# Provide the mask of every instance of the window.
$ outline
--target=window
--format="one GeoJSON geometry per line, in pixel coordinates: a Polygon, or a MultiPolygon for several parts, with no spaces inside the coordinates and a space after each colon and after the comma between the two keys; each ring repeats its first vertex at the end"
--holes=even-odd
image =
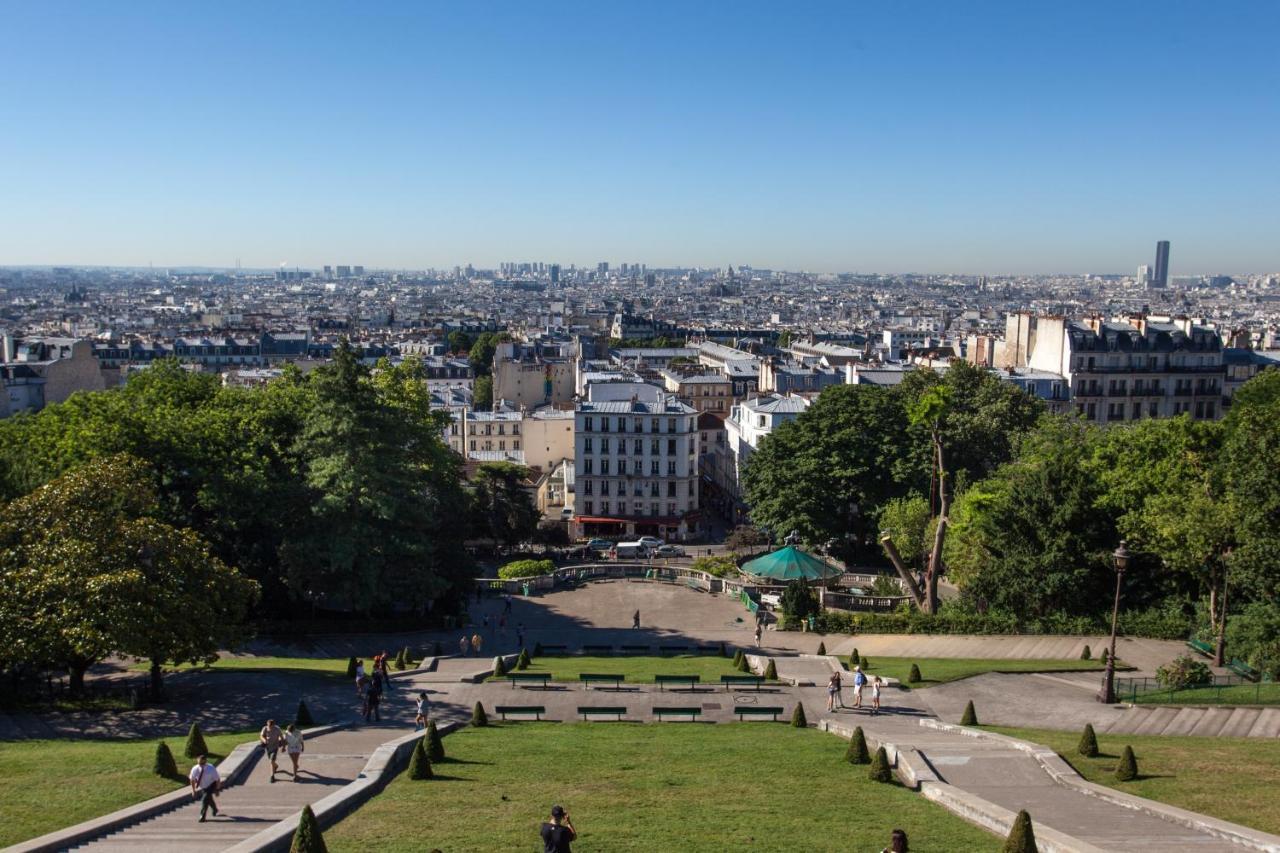
{"type": "Polygon", "coordinates": [[[618,432],[622,433],[626,433],[626,419],[623,417],[618,417],[618,432]]]}
{"type": "Polygon", "coordinates": [[[602,480],[600,484],[600,490],[599,492],[601,496],[606,496],[610,494],[609,480],[602,480]]]}
{"type": "Polygon", "coordinates": [[[658,497],[660,494],[660,489],[658,481],[651,481],[649,491],[651,497],[658,497]]]}
{"type": "Polygon", "coordinates": [[[695,482],[692,480],[688,480],[688,496],[693,497],[696,493],[695,486],[695,482]]]}
{"type": "Polygon", "coordinates": [[[657,456],[660,452],[660,439],[652,439],[650,445],[650,449],[651,455],[657,456]]]}
{"type": "Polygon", "coordinates": [[[602,514],[608,515],[610,512],[610,505],[609,501],[601,501],[601,510],[602,514]]]}
{"type": "Polygon", "coordinates": [[[643,461],[639,459],[635,459],[633,462],[633,473],[638,476],[643,474],[643,461]]]}
{"type": "Polygon", "coordinates": [[[589,416],[584,418],[584,431],[589,432],[593,431],[593,418],[589,416]]]}
{"type": "Polygon", "coordinates": [[[670,501],[667,505],[667,510],[668,516],[675,516],[677,511],[676,507],[676,503],[670,501]]]}
{"type": "Polygon", "coordinates": [[[506,449],[506,441],[504,440],[500,440],[499,443],[499,450],[505,451],[506,449]]]}
{"type": "Polygon", "coordinates": [[[593,458],[588,457],[583,460],[584,462],[584,474],[593,474],[593,458]]]}
{"type": "Polygon", "coordinates": [[[1157,417],[1158,413],[1158,403],[1153,401],[1148,404],[1148,417],[1153,418],[1157,417]]]}
{"type": "Polygon", "coordinates": [[[594,443],[592,437],[589,436],[584,438],[584,452],[589,453],[594,452],[594,443]]]}
{"type": "Polygon", "coordinates": [[[625,501],[619,501],[618,504],[617,513],[620,515],[625,515],[627,511],[627,505],[625,501]]]}
{"type": "Polygon", "coordinates": [[[619,455],[627,455],[627,441],[624,439],[619,439],[617,445],[617,451],[619,455]]]}
{"type": "Polygon", "coordinates": [[[610,471],[610,460],[607,458],[602,458],[600,461],[600,473],[603,475],[608,475],[610,471]]]}
{"type": "Polygon", "coordinates": [[[491,451],[493,448],[493,444],[492,440],[485,440],[483,444],[483,449],[486,451],[491,451]]]}
{"type": "Polygon", "coordinates": [[[520,425],[517,423],[513,423],[512,428],[512,435],[520,435],[520,425]]]}
{"type": "Polygon", "coordinates": [[[588,479],[583,481],[583,495],[589,495],[593,494],[593,481],[588,479]]]}
{"type": "Polygon", "coordinates": [[[586,515],[590,515],[594,514],[594,506],[592,501],[585,501],[584,506],[584,512],[586,515]]]}
{"type": "Polygon", "coordinates": [[[610,420],[608,416],[601,416],[601,432],[610,432],[610,420]]]}
{"type": "Polygon", "coordinates": [[[498,435],[505,435],[505,425],[499,422],[498,427],[498,435]]]}
{"type": "Polygon", "coordinates": [[[601,453],[606,454],[610,453],[610,443],[608,437],[602,437],[600,445],[601,453]]]}
{"type": "Polygon", "coordinates": [[[676,473],[676,464],[675,460],[668,460],[668,475],[674,476],[676,473]]]}
{"type": "Polygon", "coordinates": [[[676,481],[670,479],[667,483],[667,497],[676,497],[676,481]]]}
{"type": "Polygon", "coordinates": [[[643,440],[638,438],[633,441],[633,450],[634,454],[638,456],[643,454],[643,440]]]}
{"type": "Polygon", "coordinates": [[[666,421],[668,426],[667,431],[669,434],[673,434],[677,432],[677,422],[675,418],[670,418],[666,421]]]}
{"type": "Polygon", "coordinates": [[[654,517],[658,516],[659,512],[659,503],[655,502],[650,502],[650,516],[654,517]]]}
{"type": "Polygon", "coordinates": [[[766,417],[760,414],[757,418],[757,424],[758,428],[764,428],[766,425],[766,417]]]}
{"type": "Polygon", "coordinates": [[[477,442],[474,438],[470,442],[470,450],[475,451],[477,448],[477,442]]]}
{"type": "Polygon", "coordinates": [[[650,467],[650,473],[655,476],[659,474],[660,468],[659,469],[660,462],[656,459],[652,459],[650,467]]]}
{"type": "Polygon", "coordinates": [[[660,430],[660,422],[658,418],[651,418],[651,426],[650,433],[658,433],[660,430]]]}
{"type": "Polygon", "coordinates": [[[668,439],[667,446],[667,453],[674,456],[677,452],[675,439],[668,439]]]}
{"type": "Polygon", "coordinates": [[[635,418],[633,422],[633,432],[638,433],[643,433],[643,418],[635,418]]]}

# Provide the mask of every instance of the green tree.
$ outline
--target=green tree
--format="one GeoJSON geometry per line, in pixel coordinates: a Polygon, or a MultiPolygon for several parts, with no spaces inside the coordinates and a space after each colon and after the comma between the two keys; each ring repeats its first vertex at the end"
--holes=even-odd
{"type": "Polygon", "coordinates": [[[797,618],[802,619],[819,612],[820,606],[816,595],[806,580],[802,578],[797,578],[788,583],[781,596],[781,609],[788,618],[797,618]]]}
{"type": "Polygon", "coordinates": [[[465,332],[461,330],[456,330],[449,333],[447,340],[450,352],[455,353],[467,353],[470,349],[472,345],[472,338],[465,332]]]}
{"type": "Polygon", "coordinates": [[[477,377],[474,381],[473,386],[472,403],[473,409],[477,411],[488,411],[492,409],[494,402],[493,396],[494,392],[493,380],[490,375],[477,377]]]}
{"type": "Polygon", "coordinates": [[[536,532],[540,516],[526,484],[530,477],[529,469],[515,463],[495,462],[481,465],[473,481],[473,517],[477,525],[476,535],[487,536],[508,547],[530,540],[536,532]]]}

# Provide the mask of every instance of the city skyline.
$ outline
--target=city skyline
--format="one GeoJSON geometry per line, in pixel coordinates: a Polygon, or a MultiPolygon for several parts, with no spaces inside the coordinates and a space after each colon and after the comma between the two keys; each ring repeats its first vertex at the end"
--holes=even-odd
{"type": "Polygon", "coordinates": [[[12,6],[1,71],[12,84],[0,97],[15,125],[0,141],[0,176],[9,193],[0,211],[0,263],[7,265],[290,267],[352,262],[383,269],[494,267],[511,259],[637,261],[653,267],[737,266],[819,272],[1001,274],[1128,273],[1149,261],[1155,240],[1173,242],[1170,277],[1280,270],[1279,171],[1271,145],[1280,127],[1280,72],[1269,60],[1280,8],[1269,3],[1046,7],[989,2],[968,8],[929,3],[906,11],[833,5],[801,18],[759,4],[717,8],[557,6],[491,9],[391,7],[363,18],[335,6],[126,7],[12,6]]]}

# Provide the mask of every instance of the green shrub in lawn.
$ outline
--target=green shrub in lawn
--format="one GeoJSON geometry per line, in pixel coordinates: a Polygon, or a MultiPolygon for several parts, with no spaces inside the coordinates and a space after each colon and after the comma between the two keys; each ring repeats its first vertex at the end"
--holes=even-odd
{"type": "Polygon", "coordinates": [[[195,723],[192,723],[185,744],[184,751],[184,755],[189,758],[196,758],[201,755],[207,755],[208,749],[199,726],[195,723]]]}
{"type": "Polygon", "coordinates": [[[1083,730],[1080,741],[1077,747],[1077,751],[1081,756],[1093,758],[1099,756],[1099,749],[1095,732],[1091,724],[1087,723],[1083,730]]]}
{"type": "Polygon", "coordinates": [[[764,674],[765,679],[771,681],[776,681],[778,678],[775,662],[771,659],[770,659],[764,674]]]}
{"type": "Polygon", "coordinates": [[[476,702],[473,709],[473,713],[471,723],[472,727],[485,727],[489,725],[487,715],[481,702],[476,702]]]}
{"type": "Polygon", "coordinates": [[[156,746],[152,773],[163,778],[172,778],[177,777],[179,773],[174,756],[165,742],[161,741],[156,746]]]}
{"type": "Polygon", "coordinates": [[[854,728],[845,757],[851,764],[862,765],[869,764],[871,760],[864,732],[860,726],[854,728]]]}
{"type": "Polygon", "coordinates": [[[883,746],[878,748],[872,761],[869,773],[869,778],[873,781],[884,783],[890,782],[892,778],[892,774],[889,762],[885,748],[883,746]]]}
{"type": "Polygon", "coordinates": [[[1119,762],[1115,771],[1115,778],[1119,781],[1131,781],[1137,778],[1138,774],[1138,770],[1136,757],[1130,745],[1126,745],[1123,751],[1119,762]]]}
{"type": "Polygon", "coordinates": [[[748,661],[744,655],[740,655],[736,664],[736,669],[741,672],[746,673],[750,673],[751,671],[748,661]]]}
{"type": "Polygon", "coordinates": [[[531,659],[527,650],[527,649],[522,648],[516,663],[516,669],[522,671],[527,669],[531,663],[531,659]]]}
{"type": "Polygon", "coordinates": [[[908,683],[915,684],[920,683],[922,679],[918,664],[912,663],[907,680],[908,683]]]}
{"type": "Polygon", "coordinates": [[[848,662],[850,666],[856,666],[860,664],[860,655],[858,649],[854,648],[849,655],[848,662]]]}
{"type": "Polygon", "coordinates": [[[871,663],[870,659],[862,656],[860,666],[865,673],[871,669],[871,663]]]}
{"type": "Polygon", "coordinates": [[[427,743],[427,756],[432,763],[443,761],[446,755],[443,744],[443,740],[434,721],[429,721],[424,739],[427,743]]]}
{"type": "Polygon", "coordinates": [[[295,725],[301,728],[307,728],[315,725],[314,719],[304,701],[300,699],[295,716],[295,725]]]}
{"type": "Polygon", "coordinates": [[[351,656],[348,661],[346,673],[348,679],[355,679],[357,672],[357,660],[355,656],[351,656]]]}
{"type": "Polygon", "coordinates": [[[504,662],[503,657],[499,655],[494,657],[493,662],[493,676],[500,677],[507,675],[506,668],[504,662]]]}
{"type": "Polygon", "coordinates": [[[315,817],[310,805],[305,805],[303,810],[288,853],[327,853],[327,848],[315,817]]]}
{"type": "Polygon", "coordinates": [[[978,722],[974,705],[971,699],[966,705],[959,724],[965,726],[977,726],[978,722]]]}
{"type": "Polygon", "coordinates": [[[1086,644],[1083,648],[1080,657],[1081,660],[1089,660],[1092,658],[1092,654],[1090,646],[1086,644]]]}
{"type": "Polygon", "coordinates": [[[1016,817],[1003,849],[1004,853],[1038,853],[1030,816],[1026,810],[1021,810],[1016,817]]]}
{"type": "Polygon", "coordinates": [[[801,702],[797,702],[791,720],[791,726],[797,728],[807,728],[807,719],[801,702]]]}
{"type": "Polygon", "coordinates": [[[430,780],[434,775],[429,757],[424,746],[425,737],[418,739],[412,754],[408,770],[409,778],[415,780],[430,780]]]}
{"type": "Polygon", "coordinates": [[[1211,671],[1207,664],[1188,655],[1180,655],[1168,664],[1158,667],[1155,674],[1157,682],[1163,687],[1170,690],[1177,690],[1210,683],[1212,679],[1211,671]]]}
{"type": "Polygon", "coordinates": [[[827,654],[824,641],[823,643],[821,640],[817,649],[816,654],[820,656],[823,656],[827,654]]]}

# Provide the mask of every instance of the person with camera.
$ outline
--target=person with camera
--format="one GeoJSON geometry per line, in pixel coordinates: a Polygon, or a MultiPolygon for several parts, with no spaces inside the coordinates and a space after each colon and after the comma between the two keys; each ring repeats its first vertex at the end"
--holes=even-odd
{"type": "Polygon", "coordinates": [[[562,806],[554,805],[551,810],[550,820],[541,825],[541,835],[544,845],[544,853],[571,853],[570,843],[576,839],[576,833],[568,814],[562,806]]]}

